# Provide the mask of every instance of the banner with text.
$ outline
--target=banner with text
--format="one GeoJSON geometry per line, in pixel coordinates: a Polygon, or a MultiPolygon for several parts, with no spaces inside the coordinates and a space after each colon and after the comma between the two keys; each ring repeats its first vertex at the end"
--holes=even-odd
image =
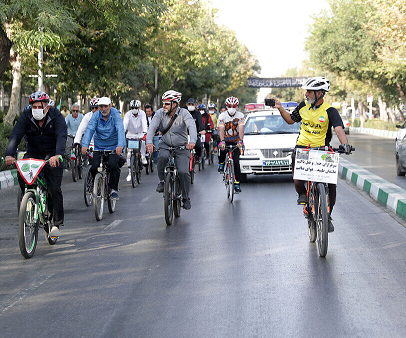
{"type": "Polygon", "coordinates": [[[260,88],[279,88],[296,87],[300,87],[310,78],[308,77],[291,77],[287,78],[248,78],[248,85],[249,87],[260,88]]]}
{"type": "Polygon", "coordinates": [[[333,184],[337,184],[339,165],[339,154],[318,150],[296,149],[296,155],[294,171],[294,179],[307,181],[331,183],[333,184]]]}

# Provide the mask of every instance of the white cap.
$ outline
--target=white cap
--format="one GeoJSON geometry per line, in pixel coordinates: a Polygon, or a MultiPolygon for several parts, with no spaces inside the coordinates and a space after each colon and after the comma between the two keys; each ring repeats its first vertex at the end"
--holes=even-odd
{"type": "Polygon", "coordinates": [[[98,102],[98,105],[111,105],[111,101],[110,98],[106,97],[101,97],[98,102]]]}

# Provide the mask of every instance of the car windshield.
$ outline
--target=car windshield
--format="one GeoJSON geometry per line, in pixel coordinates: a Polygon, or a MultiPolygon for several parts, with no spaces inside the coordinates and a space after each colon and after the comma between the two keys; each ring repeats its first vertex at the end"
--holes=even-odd
{"type": "Polygon", "coordinates": [[[248,118],[245,124],[244,130],[244,134],[280,134],[299,133],[300,129],[300,123],[295,123],[291,125],[284,121],[281,115],[272,115],[268,116],[252,116],[248,118]]]}

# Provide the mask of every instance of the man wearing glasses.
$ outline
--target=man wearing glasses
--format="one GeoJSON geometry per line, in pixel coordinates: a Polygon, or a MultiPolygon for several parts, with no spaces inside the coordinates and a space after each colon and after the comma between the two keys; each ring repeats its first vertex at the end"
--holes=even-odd
{"type": "Polygon", "coordinates": [[[76,102],[72,107],[72,114],[69,114],[65,119],[68,131],[68,137],[69,135],[67,142],[67,149],[69,150],[69,154],[73,143],[74,143],[74,137],[76,134],[80,124],[83,118],[83,114],[79,112],[79,106],[76,102]]]}
{"type": "Polygon", "coordinates": [[[163,107],[156,112],[154,117],[151,121],[148,131],[146,140],[147,152],[153,153],[153,138],[158,128],[162,131],[162,136],[159,145],[159,154],[157,167],[158,175],[160,181],[156,190],[160,193],[164,191],[164,170],[170,154],[168,147],[184,147],[184,149],[175,149],[175,164],[179,173],[180,185],[182,190],[183,206],[188,211],[191,207],[189,195],[190,179],[189,169],[190,155],[190,150],[194,148],[196,142],[197,136],[196,126],[194,120],[187,110],[178,106],[181,99],[181,93],[171,90],[164,93],[162,97],[163,107]],[[188,141],[188,134],[190,137],[190,141],[188,141]]]}
{"type": "MultiPolygon", "coordinates": [[[[99,98],[95,97],[91,99],[90,104],[91,111],[86,114],[83,118],[75,135],[74,144],[78,144],[77,145],[81,144],[82,138],[85,132],[87,126],[94,112],[98,111],[98,104],[99,98]]],[[[93,145],[93,138],[91,142],[93,145]]]]}

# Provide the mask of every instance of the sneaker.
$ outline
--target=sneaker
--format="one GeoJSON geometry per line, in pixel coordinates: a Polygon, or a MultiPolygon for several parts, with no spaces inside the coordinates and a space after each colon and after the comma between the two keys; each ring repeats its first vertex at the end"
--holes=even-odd
{"type": "Polygon", "coordinates": [[[143,165],[147,165],[148,163],[145,156],[141,155],[141,160],[143,165]]]}
{"type": "Polygon", "coordinates": [[[58,226],[52,226],[50,233],[49,231],[49,236],[52,237],[59,237],[60,235],[60,231],[58,226]]]}
{"type": "Polygon", "coordinates": [[[126,178],[126,181],[129,182],[131,181],[131,175],[130,172],[126,178]]]}
{"type": "Polygon", "coordinates": [[[329,233],[334,232],[334,227],[332,223],[332,219],[330,215],[329,214],[328,221],[328,231],[329,233]]]}
{"type": "Polygon", "coordinates": [[[218,172],[222,173],[224,170],[224,163],[219,163],[218,168],[218,172]]]}
{"type": "Polygon", "coordinates": [[[237,194],[241,192],[240,184],[239,183],[235,183],[234,186],[234,192],[237,194]]]}
{"type": "Polygon", "coordinates": [[[297,204],[300,205],[306,204],[307,200],[307,197],[305,193],[301,193],[303,194],[299,194],[299,196],[297,200],[297,204]]]}
{"type": "Polygon", "coordinates": [[[190,199],[183,199],[183,208],[187,210],[191,209],[191,204],[190,199]]]}
{"type": "Polygon", "coordinates": [[[118,191],[116,191],[112,189],[111,191],[110,198],[116,200],[120,199],[119,198],[119,196],[117,192],[118,191]]]}
{"type": "Polygon", "coordinates": [[[156,192],[161,193],[165,192],[164,191],[164,182],[162,181],[161,183],[160,181],[156,189],[156,192]]]}

